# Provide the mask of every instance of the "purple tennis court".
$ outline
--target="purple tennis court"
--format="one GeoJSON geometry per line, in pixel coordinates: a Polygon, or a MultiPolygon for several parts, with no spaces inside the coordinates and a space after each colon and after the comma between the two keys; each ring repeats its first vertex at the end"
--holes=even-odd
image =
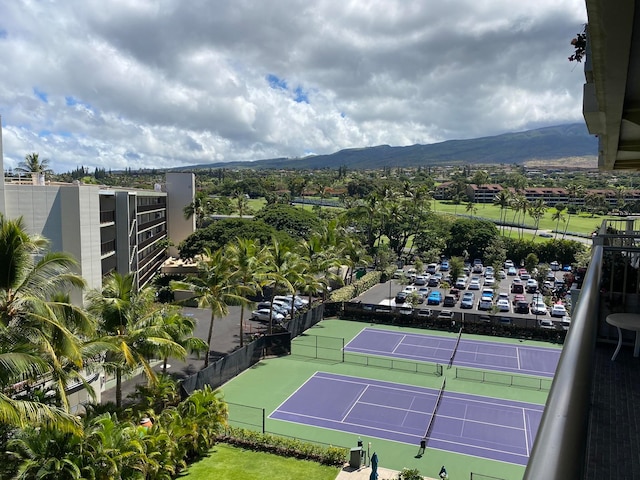
{"type": "MultiPolygon", "coordinates": [[[[553,377],[561,354],[561,349],[518,345],[513,345],[491,341],[469,340],[462,338],[458,345],[453,365],[475,368],[546,377],[553,377]]],[[[448,364],[456,344],[457,338],[420,334],[413,334],[377,329],[365,328],[345,346],[345,351],[408,359],[416,361],[425,361],[448,364]]]]}
{"type": "MultiPolygon", "coordinates": [[[[362,436],[380,438],[415,445],[417,450],[421,439],[425,436],[439,393],[439,389],[434,389],[321,372],[317,372],[273,412],[269,418],[348,432],[362,436]]],[[[543,411],[544,406],[534,404],[445,391],[438,406],[426,447],[522,465],[526,465],[543,411]]]]}

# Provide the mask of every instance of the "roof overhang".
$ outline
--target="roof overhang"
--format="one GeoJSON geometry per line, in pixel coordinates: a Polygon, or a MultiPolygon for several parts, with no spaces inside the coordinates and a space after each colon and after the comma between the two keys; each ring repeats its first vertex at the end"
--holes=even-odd
{"type": "Polygon", "coordinates": [[[599,137],[599,156],[598,165],[601,170],[640,170],[640,30],[634,27],[640,24],[640,9],[635,8],[636,4],[635,0],[586,0],[588,19],[588,47],[585,68],[586,83],[584,87],[583,113],[589,132],[599,137]]]}

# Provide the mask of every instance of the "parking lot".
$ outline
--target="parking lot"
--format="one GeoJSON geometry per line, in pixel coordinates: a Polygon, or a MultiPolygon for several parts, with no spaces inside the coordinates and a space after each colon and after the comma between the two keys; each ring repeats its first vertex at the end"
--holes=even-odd
{"type": "Polygon", "coordinates": [[[430,265],[430,272],[415,272],[412,266],[407,266],[396,272],[395,278],[375,286],[355,299],[354,301],[369,305],[378,312],[393,312],[418,318],[425,317],[456,320],[493,321],[503,324],[517,324],[526,326],[553,329],[568,329],[570,322],[570,294],[563,299],[555,298],[551,292],[556,288],[564,284],[564,276],[567,272],[560,269],[549,271],[548,284],[533,288],[533,283],[523,271],[506,269],[493,272],[493,281],[487,281],[486,268],[464,275],[464,285],[456,279],[447,278],[449,272],[442,272],[438,264],[435,269],[430,265]],[[439,273],[446,282],[432,280],[439,273]],[[551,311],[555,304],[556,310],[553,317],[551,311]],[[398,293],[406,291],[406,298],[398,293]],[[527,290],[527,281],[531,282],[527,290]],[[567,311],[562,313],[562,306],[567,311]]]}

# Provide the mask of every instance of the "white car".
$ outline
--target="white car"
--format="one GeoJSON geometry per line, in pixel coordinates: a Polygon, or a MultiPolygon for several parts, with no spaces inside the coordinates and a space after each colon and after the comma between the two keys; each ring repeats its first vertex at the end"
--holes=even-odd
{"type": "Polygon", "coordinates": [[[495,285],[495,277],[492,275],[488,276],[485,276],[484,285],[487,286],[491,286],[495,285]]]}
{"type": "Polygon", "coordinates": [[[487,296],[482,296],[478,304],[478,310],[490,310],[493,306],[492,298],[487,296]]]}
{"type": "Polygon", "coordinates": [[[508,299],[503,298],[499,298],[496,304],[498,311],[503,312],[509,312],[510,310],[510,303],[508,299]]]}
{"type": "Polygon", "coordinates": [[[438,314],[437,319],[440,320],[452,320],[453,318],[453,312],[450,310],[443,310],[438,314]]]}
{"type": "Polygon", "coordinates": [[[551,316],[556,317],[562,317],[567,316],[567,312],[565,307],[563,304],[557,303],[552,306],[551,312],[551,316]]]}
{"type": "Polygon", "coordinates": [[[275,311],[271,312],[270,309],[260,309],[252,311],[251,319],[256,320],[262,322],[269,322],[270,314],[272,319],[273,323],[281,323],[285,317],[281,314],[275,311]]]}
{"type": "Polygon", "coordinates": [[[416,286],[413,285],[407,286],[402,290],[408,294],[410,294],[417,291],[418,289],[416,286]]]}
{"type": "Polygon", "coordinates": [[[468,287],[469,290],[480,290],[480,281],[479,277],[472,277],[468,287]]]}
{"type": "Polygon", "coordinates": [[[542,301],[536,301],[531,304],[531,313],[535,315],[546,315],[548,311],[546,304],[542,301]]]}
{"type": "Polygon", "coordinates": [[[460,276],[462,277],[458,277],[455,284],[455,287],[461,290],[465,289],[466,287],[466,277],[460,276]]]}

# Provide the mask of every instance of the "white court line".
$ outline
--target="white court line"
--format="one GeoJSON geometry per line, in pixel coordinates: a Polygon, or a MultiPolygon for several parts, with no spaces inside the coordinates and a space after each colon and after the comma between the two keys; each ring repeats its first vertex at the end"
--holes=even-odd
{"type": "Polygon", "coordinates": [[[521,370],[521,364],[520,360],[519,349],[516,348],[517,366],[518,370],[521,370]]]}
{"type": "Polygon", "coordinates": [[[529,452],[528,429],[527,428],[527,417],[524,408],[522,412],[523,416],[523,422],[525,441],[525,448],[528,456],[529,452]]]}
{"type": "Polygon", "coordinates": [[[359,402],[360,399],[365,393],[369,387],[369,385],[367,385],[358,397],[354,402],[345,415],[341,421],[342,422],[344,422],[351,412],[359,402]]]}
{"type": "Polygon", "coordinates": [[[403,342],[406,337],[406,335],[403,335],[399,341],[396,345],[391,352],[391,353],[395,353],[398,348],[399,347],[401,346],[403,342]]]}

